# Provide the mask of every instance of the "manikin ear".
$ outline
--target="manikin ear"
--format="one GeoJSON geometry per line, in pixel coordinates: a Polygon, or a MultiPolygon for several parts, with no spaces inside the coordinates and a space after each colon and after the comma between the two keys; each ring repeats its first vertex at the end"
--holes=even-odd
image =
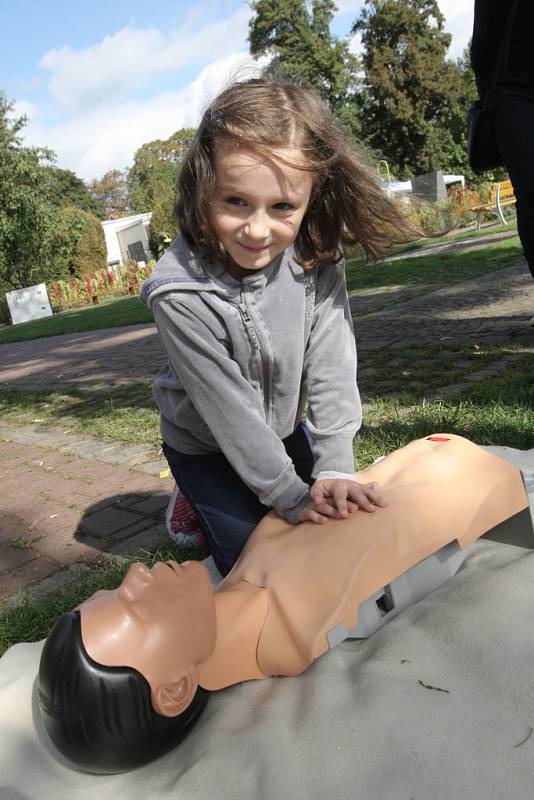
{"type": "Polygon", "coordinates": [[[173,717],[178,715],[185,711],[192,701],[196,693],[198,686],[198,672],[196,667],[191,667],[176,682],[159,685],[151,693],[152,703],[154,710],[162,716],[173,717]]]}

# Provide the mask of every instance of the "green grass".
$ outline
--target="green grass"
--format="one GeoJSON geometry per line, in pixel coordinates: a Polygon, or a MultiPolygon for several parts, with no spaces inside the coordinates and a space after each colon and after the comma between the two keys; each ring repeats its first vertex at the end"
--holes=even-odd
{"type": "Polygon", "coordinates": [[[527,354],[522,357],[519,368],[515,363],[506,368],[497,376],[480,381],[443,402],[433,402],[427,403],[408,393],[399,398],[389,399],[379,399],[372,401],[365,415],[365,425],[355,442],[355,457],[359,468],[364,468],[377,457],[406,444],[411,440],[428,435],[433,432],[447,432],[461,435],[478,444],[507,446],[519,449],[529,449],[534,447],[534,354],[527,354]]]}
{"type": "Polygon", "coordinates": [[[159,429],[159,415],[152,396],[152,381],[144,383],[134,383],[112,389],[94,392],[72,390],[69,394],[59,391],[42,391],[36,392],[16,390],[0,390],[0,415],[2,419],[43,425],[55,424],[76,432],[90,434],[96,437],[124,442],[147,443],[158,443],[160,438],[159,429]]]}
{"type": "Polygon", "coordinates": [[[46,318],[25,323],[0,327],[0,344],[12,342],[29,340],[69,333],[90,331],[153,322],[153,316],[151,312],[138,298],[129,296],[111,300],[100,305],[91,305],[76,309],[62,312],[46,318]]]}
{"type": "MultiPolygon", "coordinates": [[[[509,343],[482,345],[469,342],[449,342],[445,345],[429,347],[422,350],[415,348],[400,350],[359,350],[359,358],[361,366],[358,382],[362,396],[370,401],[374,398],[389,399],[397,399],[405,404],[416,404],[432,397],[440,387],[466,382],[474,374],[494,368],[506,359],[514,364],[512,370],[517,371],[528,370],[529,357],[522,356],[518,362],[519,354],[516,347],[509,343]]],[[[486,384],[491,392],[497,384],[494,379],[486,384]]],[[[534,374],[531,379],[534,383],[534,374]]]]}
{"type": "Polygon", "coordinates": [[[348,261],[346,266],[347,284],[350,293],[356,295],[377,288],[385,290],[401,286],[406,287],[428,284],[451,283],[480,275],[512,264],[524,258],[519,238],[509,239],[480,248],[441,252],[389,262],[381,262],[365,264],[360,260],[356,259],[348,261]]]}
{"type": "Polygon", "coordinates": [[[434,238],[422,239],[397,246],[392,249],[392,255],[416,251],[437,244],[449,243],[474,239],[481,239],[502,233],[513,233],[517,234],[517,222],[514,214],[507,225],[490,223],[483,226],[480,230],[472,229],[461,229],[457,232],[452,232],[443,236],[434,238]]]}

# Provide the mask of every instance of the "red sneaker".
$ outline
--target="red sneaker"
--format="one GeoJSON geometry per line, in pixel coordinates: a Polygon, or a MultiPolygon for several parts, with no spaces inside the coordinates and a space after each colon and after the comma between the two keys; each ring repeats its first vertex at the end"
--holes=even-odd
{"type": "Polygon", "coordinates": [[[205,538],[200,528],[198,518],[186,497],[182,494],[177,485],[176,485],[171,497],[165,516],[166,528],[170,538],[177,544],[191,546],[205,546],[206,542],[205,538]]]}

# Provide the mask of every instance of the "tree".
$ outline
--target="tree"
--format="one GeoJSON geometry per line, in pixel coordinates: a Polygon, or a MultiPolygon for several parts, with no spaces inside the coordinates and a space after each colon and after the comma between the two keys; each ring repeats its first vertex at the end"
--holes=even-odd
{"type": "Polygon", "coordinates": [[[179,129],[166,140],[155,140],[144,144],[135,152],[133,164],[128,173],[129,196],[132,208],[138,213],[152,212],[149,233],[149,244],[152,252],[158,256],[165,248],[165,244],[177,235],[178,228],[174,218],[174,204],[177,178],[188,149],[195,133],[195,128],[179,129]]]}
{"type": "Polygon", "coordinates": [[[444,20],[436,0],[366,0],[360,16],[353,26],[353,33],[360,32],[362,36],[364,77],[362,95],[362,114],[365,121],[364,139],[373,148],[384,154],[391,162],[398,177],[406,177],[439,169],[461,168],[466,165],[464,129],[468,90],[459,65],[445,58],[452,37],[443,30],[444,20]]]}
{"type": "Polygon", "coordinates": [[[44,172],[43,162],[53,163],[55,156],[48,148],[22,147],[20,133],[26,122],[26,117],[13,117],[13,105],[8,102],[4,94],[0,92],[0,291],[4,292],[59,277],[55,272],[53,236],[58,220],[58,210],[48,200],[43,190],[44,172]]]}
{"type": "Polygon", "coordinates": [[[104,216],[103,209],[92,196],[87,185],[72,171],[58,168],[54,166],[44,166],[44,172],[45,182],[42,189],[52,204],[61,208],[72,206],[100,217],[104,216]]]}
{"type": "Polygon", "coordinates": [[[100,269],[107,269],[107,252],[104,233],[101,222],[95,215],[73,206],[69,206],[61,209],[59,222],[55,232],[54,243],[57,263],[63,276],[83,278],[100,269]]]}
{"type": "Polygon", "coordinates": [[[330,25],[336,10],[334,0],[312,0],[311,5],[302,0],[259,0],[251,3],[253,14],[249,24],[250,53],[255,56],[271,56],[271,62],[266,71],[307,85],[318,91],[336,116],[354,131],[358,126],[355,99],[358,65],[357,58],[350,52],[347,42],[335,38],[330,31],[330,25]]]}
{"type": "Polygon", "coordinates": [[[168,245],[176,236],[178,232],[178,227],[174,217],[174,189],[162,183],[157,197],[152,206],[152,214],[149,229],[149,243],[150,249],[154,256],[159,257],[164,251],[168,245]]]}
{"type": "Polygon", "coordinates": [[[127,177],[126,172],[115,169],[107,172],[99,179],[95,179],[89,183],[89,189],[90,193],[100,210],[99,215],[104,219],[116,219],[128,214],[130,210],[127,177]]]}
{"type": "MultiPolygon", "coordinates": [[[[170,192],[174,196],[177,177],[182,163],[195,133],[195,128],[179,129],[166,140],[156,140],[143,144],[136,152],[134,156],[134,162],[128,173],[129,196],[132,209],[139,213],[153,211],[156,203],[161,200],[161,194],[168,196],[170,192]]],[[[172,218],[172,201],[171,201],[170,212],[172,218]]]]}

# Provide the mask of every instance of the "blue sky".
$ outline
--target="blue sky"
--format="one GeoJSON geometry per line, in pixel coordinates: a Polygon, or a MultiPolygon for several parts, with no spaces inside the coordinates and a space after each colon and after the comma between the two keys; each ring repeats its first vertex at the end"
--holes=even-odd
{"type": "MultiPolygon", "coordinates": [[[[240,0],[94,0],[85,7],[72,0],[20,0],[16,3],[0,0],[3,37],[0,52],[0,88],[15,105],[17,112],[29,116],[24,135],[26,144],[51,147],[56,153],[58,166],[71,169],[86,180],[100,176],[108,169],[129,167],[138,146],[155,138],[165,138],[178,128],[197,125],[204,106],[232,74],[251,74],[257,67],[248,56],[247,34],[250,8],[240,0]]],[[[456,57],[463,51],[471,32],[473,0],[438,0],[446,19],[446,29],[454,35],[450,55],[456,57]]],[[[363,3],[359,0],[339,0],[332,32],[341,37],[347,37],[363,3]]],[[[352,39],[351,48],[357,53],[359,41],[352,39]]]]}

